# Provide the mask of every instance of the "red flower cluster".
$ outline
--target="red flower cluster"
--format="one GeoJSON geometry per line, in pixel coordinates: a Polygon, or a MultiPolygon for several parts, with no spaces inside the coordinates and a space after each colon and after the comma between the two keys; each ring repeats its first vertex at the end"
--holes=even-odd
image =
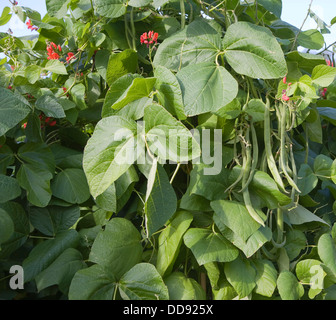
{"type": "Polygon", "coordinates": [[[55,50],[58,50],[60,53],[62,50],[62,49],[60,45],[57,46],[55,43],[51,42],[49,46],[47,46],[48,58],[46,59],[51,60],[57,60],[61,57],[60,56],[55,50]]]}
{"type": "Polygon", "coordinates": [[[282,98],[284,101],[289,101],[290,99],[291,98],[287,96],[286,93],[283,93],[282,98]]]}
{"type": "MultiPolygon", "coordinates": [[[[283,93],[282,98],[284,101],[289,101],[290,99],[291,98],[286,95],[286,90],[283,90],[282,93],[283,93]]],[[[283,84],[287,84],[287,77],[285,76],[282,80],[283,84]]],[[[291,86],[292,84],[293,83],[288,83],[288,86],[291,86]]]]}
{"type": "MultiPolygon", "coordinates": [[[[47,126],[52,127],[56,125],[57,123],[57,121],[50,117],[45,117],[44,113],[43,115],[42,113],[39,117],[41,122],[41,128],[43,128],[47,126]]],[[[23,126],[25,130],[27,126],[27,123],[24,123],[23,126]]]]}
{"type": "Polygon", "coordinates": [[[71,52],[69,52],[67,58],[66,59],[67,63],[70,63],[71,60],[74,59],[75,54],[71,52]]]}
{"type": "Polygon", "coordinates": [[[30,18],[26,23],[26,24],[29,30],[30,29],[32,31],[37,31],[38,29],[38,27],[32,25],[30,18]]]}
{"type": "Polygon", "coordinates": [[[326,99],[327,88],[324,88],[321,93],[321,96],[324,98],[322,99],[326,99]]]}
{"type": "Polygon", "coordinates": [[[333,61],[327,60],[326,61],[327,65],[333,67],[334,67],[334,65],[333,61]]]}
{"type": "Polygon", "coordinates": [[[141,44],[147,44],[147,47],[149,47],[149,45],[154,43],[154,41],[156,45],[157,43],[157,42],[159,34],[156,31],[154,34],[154,31],[149,31],[148,33],[144,33],[140,36],[140,40],[141,44]]]}

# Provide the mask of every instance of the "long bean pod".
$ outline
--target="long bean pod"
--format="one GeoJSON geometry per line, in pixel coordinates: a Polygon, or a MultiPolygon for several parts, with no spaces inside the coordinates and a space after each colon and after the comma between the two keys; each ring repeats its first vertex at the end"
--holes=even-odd
{"type": "Polygon", "coordinates": [[[270,117],[270,102],[268,98],[267,98],[264,116],[264,137],[265,149],[268,167],[275,181],[279,187],[283,192],[288,193],[285,189],[284,185],[276,164],[272,151],[271,138],[270,117]]]}
{"type": "Polygon", "coordinates": [[[247,183],[248,179],[250,175],[251,161],[251,147],[250,136],[249,131],[250,133],[250,128],[247,128],[246,133],[246,141],[245,154],[243,163],[244,163],[243,167],[242,190],[244,202],[247,210],[252,218],[256,221],[263,226],[265,226],[264,222],[257,212],[255,211],[251,202],[250,196],[247,183]]]}
{"type": "MultiPolygon", "coordinates": [[[[248,179],[245,184],[242,188],[240,192],[243,192],[248,186],[252,180],[254,176],[254,172],[255,173],[258,161],[259,152],[257,136],[253,123],[252,119],[250,125],[252,136],[252,150],[253,152],[251,164],[249,170],[250,171],[248,179]]],[[[250,149],[250,146],[247,146],[247,148],[249,147],[250,149]]]]}
{"type": "Polygon", "coordinates": [[[285,111],[283,104],[282,106],[283,110],[279,110],[280,119],[280,166],[288,182],[297,192],[302,193],[299,189],[296,184],[290,176],[287,169],[286,164],[286,158],[287,160],[286,153],[286,145],[285,147],[286,141],[286,109],[285,111]]]}

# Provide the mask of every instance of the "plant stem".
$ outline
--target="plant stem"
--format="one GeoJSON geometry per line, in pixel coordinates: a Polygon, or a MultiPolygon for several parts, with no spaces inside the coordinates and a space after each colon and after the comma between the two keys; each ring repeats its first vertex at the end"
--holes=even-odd
{"type": "Polygon", "coordinates": [[[185,25],[185,7],[184,0],[180,0],[181,17],[181,29],[184,29],[185,25]]]}
{"type": "Polygon", "coordinates": [[[135,9],[132,7],[130,15],[130,22],[132,34],[132,47],[135,52],[136,50],[136,33],[134,23],[133,10],[135,9]]]}
{"type": "Polygon", "coordinates": [[[293,44],[290,51],[293,51],[296,45],[297,40],[299,35],[301,32],[303,27],[309,16],[311,8],[313,1],[314,0],[311,0],[309,6],[307,14],[298,32],[295,37],[293,44]]]}
{"type": "Polygon", "coordinates": [[[176,175],[178,172],[181,165],[181,163],[178,163],[176,168],[170,181],[170,184],[172,184],[174,180],[176,175]]]}

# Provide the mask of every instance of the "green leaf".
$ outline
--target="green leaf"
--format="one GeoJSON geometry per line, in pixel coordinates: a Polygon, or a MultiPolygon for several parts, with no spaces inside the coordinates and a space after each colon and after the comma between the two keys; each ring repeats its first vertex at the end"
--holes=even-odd
{"type": "Polygon", "coordinates": [[[248,115],[252,117],[252,121],[255,122],[264,121],[265,104],[261,101],[263,100],[255,99],[251,99],[246,106],[244,110],[248,115]]]}
{"type": "Polygon", "coordinates": [[[17,178],[19,183],[21,187],[27,191],[27,195],[28,201],[34,205],[39,207],[43,207],[47,206],[51,198],[52,193],[50,187],[50,180],[52,179],[52,175],[50,172],[37,170],[39,169],[29,164],[22,164],[17,174],[17,178]]]}
{"type": "Polygon", "coordinates": [[[59,233],[67,230],[71,228],[77,221],[80,217],[80,212],[79,207],[75,206],[67,207],[48,206],[47,208],[38,208],[34,207],[30,210],[29,214],[29,218],[32,225],[38,230],[42,233],[48,236],[55,236],[59,233]]]}
{"type": "Polygon", "coordinates": [[[3,203],[14,199],[21,195],[21,190],[18,182],[15,178],[7,176],[0,174],[0,203],[3,203]]]}
{"type": "Polygon", "coordinates": [[[299,256],[300,252],[306,248],[307,244],[307,240],[305,235],[302,231],[294,229],[289,229],[291,230],[286,231],[286,243],[284,247],[286,250],[287,255],[290,261],[294,260],[295,258],[299,256]]]}
{"type": "Polygon", "coordinates": [[[11,10],[10,8],[6,6],[6,8],[5,6],[0,17],[0,26],[6,25],[10,20],[12,16],[12,14],[10,14],[11,10]]]}
{"type": "Polygon", "coordinates": [[[285,195],[279,190],[277,185],[271,177],[267,173],[260,171],[256,171],[253,177],[250,187],[258,196],[264,200],[268,208],[272,209],[276,208],[280,205],[283,206],[287,205],[291,202],[291,198],[285,195]]]}
{"type": "Polygon", "coordinates": [[[157,95],[159,103],[165,107],[172,115],[176,115],[179,120],[185,120],[186,118],[183,102],[182,96],[182,92],[180,86],[176,77],[170,70],[163,66],[158,65],[154,70],[154,76],[157,80],[156,79],[155,87],[157,90],[157,95]]]}
{"type": "Polygon", "coordinates": [[[191,250],[197,261],[199,265],[203,265],[209,262],[229,262],[235,260],[238,256],[239,253],[237,249],[219,233],[214,233],[210,230],[197,228],[192,228],[187,231],[183,237],[185,245],[191,250]]]}
{"type": "Polygon", "coordinates": [[[176,259],[180,249],[182,242],[182,238],[184,234],[188,229],[193,219],[193,215],[186,211],[178,211],[174,217],[174,218],[160,234],[158,241],[158,249],[156,267],[158,272],[163,276],[168,270],[172,269],[174,263],[176,259]]]}
{"type": "Polygon", "coordinates": [[[114,218],[107,223],[104,231],[101,231],[97,236],[94,242],[90,253],[89,260],[98,264],[103,267],[108,268],[112,271],[116,278],[119,279],[126,272],[139,262],[141,261],[142,251],[141,238],[140,234],[130,221],[122,218],[114,218]]]}
{"type": "Polygon", "coordinates": [[[236,98],[231,101],[231,102],[227,104],[223,107],[216,111],[215,114],[223,118],[228,119],[236,119],[241,113],[241,105],[240,101],[236,98]]]}
{"type": "Polygon", "coordinates": [[[55,17],[59,19],[65,16],[67,12],[68,5],[70,2],[70,0],[46,0],[46,5],[48,13],[50,16],[55,17]]]}
{"type": "Polygon", "coordinates": [[[290,223],[293,225],[300,225],[306,223],[312,222],[316,222],[329,226],[329,224],[325,221],[304,207],[300,205],[297,205],[296,207],[288,211],[286,214],[290,223]]]}
{"type": "Polygon", "coordinates": [[[114,84],[109,90],[106,95],[102,112],[102,116],[105,117],[110,108],[117,110],[121,109],[129,103],[144,97],[148,97],[152,91],[156,80],[155,78],[148,78],[134,77],[126,75],[114,82],[114,84]]]}
{"type": "Polygon", "coordinates": [[[260,224],[252,218],[244,205],[238,202],[234,201],[222,200],[212,201],[211,206],[214,211],[214,221],[220,230],[223,230],[222,225],[226,226],[230,229],[245,241],[255,232],[260,228],[260,224]]]}
{"type": "Polygon", "coordinates": [[[23,162],[17,174],[17,178],[21,187],[27,191],[27,199],[34,205],[40,207],[46,207],[51,198],[50,180],[52,179],[55,167],[54,158],[48,146],[42,143],[28,143],[20,147],[18,154],[19,157],[23,162]]]}
{"type": "Polygon", "coordinates": [[[97,71],[104,80],[106,80],[107,70],[110,55],[110,51],[109,50],[101,49],[103,50],[98,50],[98,51],[95,56],[95,60],[96,66],[97,71]]]}
{"type": "Polygon", "coordinates": [[[313,68],[318,65],[325,64],[325,60],[323,56],[314,54],[300,52],[296,51],[292,51],[286,55],[288,61],[293,61],[297,63],[299,68],[304,70],[308,72],[308,73],[312,73],[313,68]]]}
{"type": "Polygon", "coordinates": [[[317,246],[318,254],[320,258],[322,261],[333,274],[336,278],[336,250],[335,243],[332,238],[330,234],[326,233],[319,238],[317,246]]]}
{"type": "Polygon", "coordinates": [[[20,94],[15,94],[10,90],[0,87],[0,136],[4,135],[7,131],[14,127],[24,119],[28,116],[27,115],[31,112],[31,108],[29,102],[23,98],[20,94]]]}
{"type": "Polygon", "coordinates": [[[309,259],[304,259],[306,260],[299,261],[296,266],[296,274],[299,280],[303,283],[310,286],[308,294],[310,299],[312,299],[318,294],[322,291],[324,278],[326,274],[323,269],[319,260],[309,259]]]}
{"type": "Polygon", "coordinates": [[[4,145],[0,148],[0,174],[6,174],[7,172],[7,167],[12,164],[13,164],[14,160],[14,155],[12,151],[8,146],[4,145]]]}
{"type": "Polygon", "coordinates": [[[168,288],[169,294],[169,300],[206,300],[206,295],[204,291],[201,287],[195,280],[191,278],[187,278],[183,273],[179,272],[174,272],[166,278],[164,280],[168,288]]]}
{"type": "Polygon", "coordinates": [[[112,212],[116,212],[117,210],[117,199],[115,183],[113,183],[101,194],[96,198],[96,204],[101,208],[107,211],[112,212]]]}
{"type": "Polygon", "coordinates": [[[280,19],[282,11],[282,0],[258,0],[258,6],[259,4],[261,5],[268,11],[272,13],[278,17],[280,19]]]}
{"type": "Polygon", "coordinates": [[[109,18],[117,18],[125,14],[126,12],[126,1],[124,0],[94,0],[94,5],[95,11],[98,15],[109,18]]]}
{"type": "Polygon", "coordinates": [[[56,259],[48,268],[44,269],[41,273],[36,276],[36,285],[39,292],[44,289],[54,285],[58,285],[60,290],[64,294],[68,294],[70,284],[76,272],[86,267],[86,265],[83,260],[82,254],[77,250],[72,248],[68,248],[58,257],[56,259]]]}
{"type": "Polygon", "coordinates": [[[103,33],[98,33],[94,35],[93,35],[91,39],[92,39],[94,46],[98,48],[99,47],[102,45],[106,38],[106,35],[103,33]]]}
{"type": "Polygon", "coordinates": [[[302,196],[306,195],[312,191],[316,186],[318,182],[318,179],[308,164],[301,164],[298,174],[298,181],[297,185],[299,189],[301,192],[300,196],[302,196]]]}
{"type": "Polygon", "coordinates": [[[245,297],[249,295],[256,286],[256,270],[252,267],[250,262],[246,259],[242,259],[239,257],[232,262],[226,263],[224,266],[224,270],[226,278],[233,287],[238,294],[240,299],[245,297]]]}
{"type": "Polygon", "coordinates": [[[86,87],[85,89],[85,87],[81,82],[73,87],[72,88],[70,92],[73,99],[79,109],[82,110],[86,109],[87,107],[85,100],[86,87]]]}
{"type": "Polygon", "coordinates": [[[30,165],[36,169],[42,171],[46,171],[52,174],[55,170],[55,166],[54,157],[48,145],[44,143],[26,143],[19,148],[18,156],[23,162],[30,165]]]}
{"type": "Polygon", "coordinates": [[[66,249],[74,247],[78,244],[79,238],[78,233],[74,230],[68,230],[60,233],[53,239],[47,240],[42,242],[35,246],[28,256],[23,262],[23,267],[25,276],[24,281],[28,282],[32,280],[39,274],[53,263],[66,249]]]}
{"type": "Polygon", "coordinates": [[[159,158],[164,160],[168,159],[179,163],[188,161],[196,158],[200,156],[200,146],[191,133],[182,123],[177,120],[165,109],[161,105],[153,104],[146,107],[144,113],[144,118],[147,144],[152,153],[156,154],[159,158]]]}
{"type": "Polygon", "coordinates": [[[317,176],[322,180],[328,179],[331,178],[332,169],[333,161],[332,159],[322,154],[321,154],[317,156],[314,161],[314,171],[317,176]]]}
{"type": "MultiPolygon", "coordinates": [[[[4,210],[8,215],[11,219],[14,227],[14,231],[10,237],[6,242],[1,245],[0,259],[9,258],[10,254],[19,248],[25,243],[30,232],[30,226],[28,218],[25,211],[20,204],[13,202],[7,202],[0,205],[0,209],[4,210]]],[[[1,224],[1,226],[6,226],[6,224],[1,224]]],[[[1,231],[1,235],[7,232],[2,233],[1,231]]]]}
{"type": "Polygon", "coordinates": [[[78,271],[75,275],[71,283],[69,290],[69,300],[112,300],[115,290],[117,290],[116,284],[116,279],[110,268],[106,269],[99,265],[93,265],[93,266],[78,271]]]}
{"type": "Polygon", "coordinates": [[[38,98],[35,105],[37,109],[43,112],[47,117],[60,118],[65,118],[66,116],[63,108],[56,97],[51,95],[43,95],[39,98],[38,98]]]}
{"type": "Polygon", "coordinates": [[[334,81],[336,74],[336,69],[332,67],[325,65],[318,65],[313,69],[312,76],[312,82],[322,87],[327,87],[334,81]]]}
{"type": "Polygon", "coordinates": [[[267,297],[272,297],[273,294],[277,284],[277,272],[274,266],[271,261],[261,259],[257,259],[253,261],[253,264],[255,268],[257,273],[256,276],[256,286],[254,290],[256,293],[267,297]]]}
{"type": "Polygon", "coordinates": [[[223,45],[225,52],[225,57],[229,64],[237,73],[254,78],[270,79],[281,78],[287,74],[287,68],[283,52],[278,42],[269,29],[246,22],[238,22],[229,26],[226,33],[223,41],[223,45]]]}
{"type": "Polygon", "coordinates": [[[216,55],[220,52],[221,46],[221,39],[220,34],[207,23],[204,21],[194,21],[184,29],[174,34],[170,37],[164,40],[160,45],[155,55],[153,63],[155,67],[162,66],[176,72],[187,65],[196,64],[207,61],[214,62],[216,55]]]}
{"type": "Polygon", "coordinates": [[[37,65],[31,65],[27,67],[26,67],[25,71],[25,75],[29,82],[29,83],[33,84],[37,82],[40,78],[40,76],[42,71],[42,67],[41,67],[37,65]]]}
{"type": "Polygon", "coordinates": [[[144,7],[151,3],[153,1],[151,0],[131,0],[127,3],[131,6],[134,7],[144,7]]]}
{"type": "Polygon", "coordinates": [[[9,215],[8,216],[7,212],[2,209],[0,209],[0,252],[1,250],[1,244],[6,242],[6,241],[10,239],[10,238],[14,232],[14,225],[13,221],[9,215]]]}
{"type": "Polygon", "coordinates": [[[121,109],[119,110],[115,110],[111,108],[107,108],[103,109],[103,117],[107,117],[109,116],[116,115],[133,120],[138,120],[144,117],[144,111],[147,106],[153,103],[153,98],[144,97],[139,99],[138,99],[131,102],[126,105],[121,109]]]}
{"type": "Polygon", "coordinates": [[[140,263],[136,265],[125,274],[121,278],[118,285],[121,297],[125,300],[169,300],[168,289],[165,285],[160,275],[152,264],[146,263],[140,263]]]}
{"type": "Polygon", "coordinates": [[[267,227],[260,226],[260,228],[249,237],[247,241],[244,241],[239,235],[235,233],[224,225],[219,221],[217,221],[217,225],[224,236],[227,239],[243,252],[248,259],[257,252],[263,245],[271,240],[272,236],[272,230],[267,227]]]}
{"type": "Polygon", "coordinates": [[[215,112],[232,101],[237,96],[238,90],[238,86],[237,82],[226,69],[209,62],[202,62],[204,63],[192,64],[182,69],[178,72],[176,76],[181,86],[186,116],[192,116],[209,112],[215,112]],[[189,80],[193,78],[193,82],[189,80]]]}
{"type": "Polygon", "coordinates": [[[46,70],[56,74],[62,75],[66,75],[68,74],[65,66],[61,61],[54,59],[53,60],[49,60],[46,64],[44,68],[46,70]]]}
{"type": "Polygon", "coordinates": [[[151,170],[150,176],[148,180],[148,183],[151,187],[148,188],[146,196],[145,208],[146,220],[146,226],[148,237],[158,230],[173,216],[176,211],[177,205],[177,198],[174,190],[170,183],[166,172],[160,164],[156,166],[153,166],[153,170],[151,170]]]}
{"type": "Polygon", "coordinates": [[[304,289],[301,283],[300,284],[294,274],[288,271],[282,271],[279,276],[277,282],[277,284],[278,290],[282,300],[298,300],[302,297],[304,293],[304,289]]]}
{"type": "Polygon", "coordinates": [[[301,31],[298,36],[297,41],[300,46],[310,49],[313,49],[318,50],[322,48],[324,44],[324,37],[318,30],[312,29],[311,30],[301,31]]]}
{"type": "Polygon", "coordinates": [[[88,200],[90,196],[90,192],[84,172],[80,169],[70,168],[72,169],[66,169],[57,174],[53,181],[52,180],[51,188],[53,195],[57,197],[70,203],[76,204],[80,204],[88,200]]]}
{"type": "MultiPolygon", "coordinates": [[[[136,123],[118,116],[110,116],[99,121],[92,136],[88,142],[84,151],[83,166],[90,188],[91,193],[95,198],[102,193],[115,181],[124,173],[126,172],[136,159],[136,136],[137,128],[136,123]],[[129,150],[133,147],[133,151],[129,150]]],[[[141,149],[141,144],[137,146],[141,149]]]]}
{"type": "Polygon", "coordinates": [[[117,54],[113,54],[110,56],[107,68],[106,80],[109,86],[111,86],[113,82],[120,78],[120,77],[125,75],[129,73],[133,73],[136,71],[138,60],[136,52],[130,49],[127,49],[117,54]]]}
{"type": "MultiPolygon", "coordinates": [[[[207,175],[204,171],[207,166],[199,165],[195,165],[190,175],[189,193],[198,195],[203,197],[211,201],[217,200],[224,199],[228,194],[223,192],[229,187],[228,178],[230,172],[227,168],[222,168],[221,173],[214,175],[207,175]]],[[[223,154],[231,154],[233,158],[233,150],[228,148],[227,149],[224,145],[223,150],[223,154]]]]}

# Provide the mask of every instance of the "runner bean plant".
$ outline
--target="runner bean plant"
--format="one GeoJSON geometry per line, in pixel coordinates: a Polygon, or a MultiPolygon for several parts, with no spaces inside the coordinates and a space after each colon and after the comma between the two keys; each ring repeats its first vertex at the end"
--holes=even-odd
{"type": "Polygon", "coordinates": [[[336,300],[336,88],[333,46],[325,43],[324,36],[336,20],[325,23],[309,7],[302,27],[298,28],[281,19],[282,0],[217,0],[46,0],[47,13],[43,18],[39,12],[10,0],[0,16],[0,26],[17,16],[31,32],[27,37],[16,37],[12,30],[0,34],[0,263],[0,299],[9,299],[134,300],[138,299],[163,300],[301,299],[336,300]],[[22,266],[23,284],[15,288],[10,284],[12,266],[22,266]],[[309,16],[316,21],[316,28],[302,31],[309,16]]]}

